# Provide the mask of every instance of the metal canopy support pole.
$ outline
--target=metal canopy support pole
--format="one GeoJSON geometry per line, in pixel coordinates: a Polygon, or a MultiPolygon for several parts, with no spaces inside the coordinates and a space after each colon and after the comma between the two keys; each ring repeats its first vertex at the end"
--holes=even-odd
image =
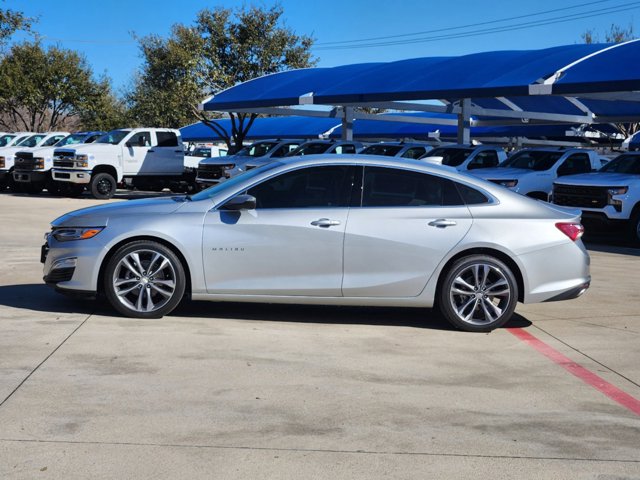
{"type": "Polygon", "coordinates": [[[465,98],[460,101],[461,110],[458,116],[457,141],[460,144],[471,144],[470,135],[470,112],[471,102],[469,98],[465,98]]]}
{"type": "Polygon", "coordinates": [[[351,141],[353,140],[353,131],[354,111],[353,107],[347,107],[349,106],[343,108],[342,125],[342,133],[341,138],[342,140],[351,141]]]}

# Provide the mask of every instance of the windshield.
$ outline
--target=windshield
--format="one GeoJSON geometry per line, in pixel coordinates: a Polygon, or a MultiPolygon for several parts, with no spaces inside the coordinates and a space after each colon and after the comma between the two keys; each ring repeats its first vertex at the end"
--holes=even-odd
{"type": "Polygon", "coordinates": [[[34,147],[38,145],[42,140],[45,136],[44,134],[41,134],[37,135],[33,135],[28,137],[21,142],[20,141],[19,146],[26,147],[34,147]]]}
{"type": "Polygon", "coordinates": [[[13,144],[13,146],[18,146],[22,145],[23,142],[29,138],[29,136],[27,135],[25,136],[24,136],[17,138],[13,144]]]}
{"type": "Polygon", "coordinates": [[[283,163],[276,161],[264,165],[241,173],[232,177],[228,180],[217,184],[191,196],[190,199],[194,201],[209,199],[228,188],[232,189],[237,184],[251,179],[253,177],[261,173],[282,165],[283,163]]]}
{"type": "Polygon", "coordinates": [[[15,135],[6,134],[8,135],[4,135],[0,136],[0,147],[6,146],[14,137],[15,139],[15,135]]]}
{"type": "Polygon", "coordinates": [[[286,155],[287,157],[292,156],[297,156],[319,154],[323,153],[332,145],[325,143],[307,143],[309,144],[304,144],[294,150],[286,155]]]}
{"type": "Polygon", "coordinates": [[[239,156],[260,157],[266,155],[270,151],[279,143],[277,142],[258,142],[246,147],[245,147],[235,154],[239,156]]]}
{"type": "Polygon", "coordinates": [[[398,145],[378,144],[380,145],[372,145],[364,149],[360,154],[374,155],[391,156],[395,156],[403,147],[398,145]]]}
{"type": "Polygon", "coordinates": [[[205,158],[211,157],[211,148],[199,147],[194,149],[192,153],[189,155],[193,156],[205,158]]]}
{"type": "Polygon", "coordinates": [[[87,136],[84,134],[72,134],[64,138],[54,145],[57,147],[76,144],[84,143],[84,141],[87,136]]]}
{"type": "Polygon", "coordinates": [[[634,174],[640,174],[640,155],[628,155],[624,154],[617,157],[608,163],[599,170],[599,172],[611,173],[634,174]]]}
{"type": "Polygon", "coordinates": [[[100,143],[116,145],[120,143],[130,132],[125,130],[115,130],[110,132],[109,132],[98,139],[93,143],[100,143]]]}
{"type": "Polygon", "coordinates": [[[517,168],[538,171],[542,171],[550,169],[565,153],[561,151],[538,151],[534,150],[524,151],[524,150],[514,154],[497,167],[504,168],[517,168]]]}
{"type": "Polygon", "coordinates": [[[451,166],[458,166],[462,164],[465,160],[472,153],[472,149],[464,148],[442,148],[436,148],[426,154],[423,158],[434,157],[442,157],[442,165],[451,166]]]}

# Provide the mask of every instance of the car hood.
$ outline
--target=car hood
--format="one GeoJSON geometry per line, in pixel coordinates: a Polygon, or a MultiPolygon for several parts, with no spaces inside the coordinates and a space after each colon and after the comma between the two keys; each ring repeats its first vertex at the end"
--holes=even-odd
{"type": "Polygon", "coordinates": [[[605,173],[593,172],[595,173],[590,173],[566,176],[560,178],[554,183],[561,184],[583,186],[625,186],[630,183],[640,181],[640,175],[636,174],[608,173],[605,173]]]}
{"type": "Polygon", "coordinates": [[[16,146],[18,147],[8,147],[0,148],[0,156],[15,156],[15,154],[19,151],[29,151],[29,152],[33,151],[35,147],[22,147],[16,146]]]}
{"type": "Polygon", "coordinates": [[[118,147],[118,145],[105,144],[99,143],[92,143],[90,144],[79,144],[75,146],[71,147],[60,147],[55,149],[55,151],[62,151],[69,152],[73,153],[78,152],[88,151],[92,153],[103,151],[109,152],[113,152],[114,148],[118,147]]]}
{"type": "Polygon", "coordinates": [[[200,165],[226,165],[231,164],[244,163],[252,159],[261,157],[242,156],[234,155],[229,156],[221,157],[214,157],[206,158],[200,162],[200,165]]]}
{"type": "Polygon", "coordinates": [[[183,206],[186,202],[183,201],[184,197],[163,197],[165,198],[143,199],[126,201],[90,207],[70,212],[54,220],[51,224],[54,227],[90,227],[107,226],[109,217],[114,216],[141,215],[156,215],[169,214],[174,212],[183,206]]]}
{"type": "MultiPolygon", "coordinates": [[[[30,149],[25,147],[24,151],[30,153],[35,157],[43,157],[48,158],[52,156],[54,151],[54,147],[41,147],[37,148],[38,147],[30,149]]],[[[23,151],[24,150],[17,150],[16,154],[17,153],[23,151]]]]}
{"type": "Polygon", "coordinates": [[[478,177],[486,179],[491,179],[502,180],[515,179],[534,172],[534,171],[526,169],[512,168],[505,167],[503,168],[491,168],[479,169],[470,171],[471,174],[478,177]]]}

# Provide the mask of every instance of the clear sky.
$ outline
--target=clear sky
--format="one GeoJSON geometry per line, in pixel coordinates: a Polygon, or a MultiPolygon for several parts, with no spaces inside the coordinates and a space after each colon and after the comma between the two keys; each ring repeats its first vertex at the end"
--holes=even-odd
{"type": "MultiPolygon", "coordinates": [[[[538,0],[534,2],[517,0],[322,0],[281,0],[286,24],[299,34],[312,35],[317,42],[313,52],[319,59],[319,66],[332,66],[351,63],[396,60],[415,57],[459,55],[490,50],[517,49],[533,49],[581,42],[581,35],[590,28],[602,38],[613,23],[625,27],[633,26],[636,36],[640,35],[634,19],[640,18],[640,1],[622,0],[538,0]]],[[[174,23],[192,24],[197,12],[205,7],[234,7],[246,5],[270,6],[275,2],[268,0],[255,2],[230,0],[213,2],[202,0],[84,0],[6,0],[0,5],[40,18],[34,29],[44,37],[44,44],[55,44],[82,52],[97,74],[105,73],[111,77],[117,90],[127,86],[141,62],[138,47],[133,35],[142,36],[153,33],[166,36],[174,23]]]]}

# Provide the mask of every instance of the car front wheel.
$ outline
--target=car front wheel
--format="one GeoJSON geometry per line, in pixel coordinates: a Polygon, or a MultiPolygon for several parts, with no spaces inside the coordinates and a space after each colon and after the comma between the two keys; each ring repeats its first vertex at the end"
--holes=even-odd
{"type": "Polygon", "coordinates": [[[510,269],[502,261],[487,255],[473,255],[457,260],[451,267],[446,274],[438,294],[438,305],[443,315],[451,324],[460,329],[475,332],[483,332],[490,331],[503,325],[510,319],[515,309],[518,297],[518,289],[516,280],[510,269]]]}
{"type": "Polygon", "coordinates": [[[186,280],[184,268],[181,262],[174,252],[163,244],[151,241],[142,240],[129,243],[118,249],[108,262],[103,278],[106,296],[113,307],[125,316],[140,318],[159,318],[171,312],[181,301],[185,292],[186,280]]]}

